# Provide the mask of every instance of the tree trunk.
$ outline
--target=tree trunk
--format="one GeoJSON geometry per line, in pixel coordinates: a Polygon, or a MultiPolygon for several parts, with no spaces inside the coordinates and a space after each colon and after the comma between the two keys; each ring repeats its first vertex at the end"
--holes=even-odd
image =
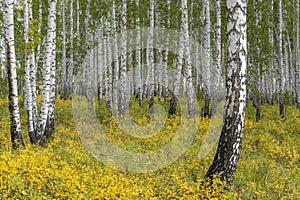
{"type": "Polygon", "coordinates": [[[27,40],[27,46],[25,52],[25,68],[26,80],[27,104],[26,109],[27,107],[28,123],[28,130],[29,136],[31,143],[35,143],[33,142],[36,141],[37,121],[37,115],[36,94],[36,70],[35,61],[34,48],[32,48],[32,44],[33,40],[32,35],[28,36],[28,33],[30,30],[29,24],[31,24],[33,19],[32,10],[32,2],[26,2],[24,1],[24,20],[26,15],[27,15],[28,19],[26,31],[23,33],[26,33],[27,37],[25,35],[25,41],[27,40]],[[25,11],[28,13],[26,14],[25,15],[25,11]]]}
{"type": "Polygon", "coordinates": [[[110,22],[106,22],[107,41],[109,41],[106,44],[108,45],[105,47],[107,50],[107,65],[104,67],[107,67],[107,76],[105,80],[106,80],[106,107],[108,112],[111,113],[112,113],[112,81],[113,77],[112,70],[112,53],[111,46],[109,42],[111,39],[110,38],[111,31],[110,22]]]}
{"type": "Polygon", "coordinates": [[[280,115],[283,119],[284,117],[284,105],[283,101],[284,85],[284,77],[283,79],[284,73],[283,55],[282,50],[283,38],[282,34],[283,28],[282,9],[282,0],[278,0],[278,50],[279,68],[279,109],[280,115]]]}
{"type": "Polygon", "coordinates": [[[205,117],[209,116],[209,107],[211,99],[211,93],[210,95],[211,86],[210,81],[211,55],[211,45],[210,38],[211,30],[210,11],[210,7],[209,0],[204,0],[204,16],[205,14],[204,20],[203,41],[203,49],[202,70],[202,74],[203,86],[204,92],[205,102],[202,113],[202,116],[205,117]]]}
{"type": "Polygon", "coordinates": [[[70,51],[70,57],[68,71],[67,89],[67,96],[69,96],[71,95],[72,85],[73,77],[74,63],[73,46],[73,38],[74,30],[73,32],[74,27],[73,22],[73,1],[70,1],[70,51]]]}
{"type": "Polygon", "coordinates": [[[186,91],[188,102],[188,115],[191,117],[193,117],[195,113],[194,100],[194,90],[192,76],[192,65],[190,47],[190,39],[188,22],[188,11],[187,0],[182,0],[182,9],[183,25],[184,39],[184,43],[185,51],[184,49],[185,73],[186,82],[187,88],[186,86],[186,91]]]}
{"type": "MultiPolygon", "coordinates": [[[[30,96],[30,94],[28,90],[31,87],[30,82],[30,72],[29,53],[29,35],[28,37],[29,29],[29,19],[28,12],[29,10],[28,1],[26,0],[23,1],[24,5],[24,32],[25,50],[25,80],[24,99],[24,109],[26,109],[27,111],[28,105],[28,96],[30,96]]],[[[29,122],[30,124],[30,120],[29,118],[29,122]]]]}
{"type": "Polygon", "coordinates": [[[50,130],[50,128],[45,126],[49,126],[49,112],[50,104],[53,102],[50,102],[51,95],[52,83],[51,79],[53,78],[53,72],[51,72],[52,66],[55,65],[55,60],[53,60],[55,52],[56,24],[56,0],[49,0],[48,14],[48,24],[46,40],[45,60],[44,64],[43,81],[42,103],[38,125],[37,136],[37,141],[34,141],[34,143],[38,142],[38,140],[40,141],[40,145],[43,145],[44,140],[44,136],[49,135],[49,134],[45,132],[50,130]]]}
{"type": "Polygon", "coordinates": [[[154,10],[155,2],[154,0],[150,0],[149,18],[150,22],[150,27],[148,35],[147,48],[147,55],[148,73],[148,81],[149,87],[148,85],[149,90],[149,94],[150,98],[149,103],[149,116],[153,115],[154,113],[154,79],[155,81],[154,74],[154,60],[153,45],[154,29],[153,31],[154,25],[154,10]]]}
{"type": "Polygon", "coordinates": [[[97,54],[98,52],[97,59],[98,59],[97,64],[98,62],[97,72],[98,78],[97,76],[98,86],[98,100],[100,104],[102,103],[103,99],[103,83],[102,85],[103,79],[103,67],[105,67],[104,64],[103,56],[104,49],[103,51],[104,46],[103,37],[103,29],[102,22],[103,24],[103,20],[102,17],[99,21],[99,25],[97,30],[98,40],[98,47],[97,54]]]}
{"type": "Polygon", "coordinates": [[[67,97],[67,76],[66,59],[66,29],[65,12],[65,5],[64,0],[62,0],[61,3],[61,8],[62,26],[62,70],[61,78],[62,80],[62,84],[61,99],[66,99],[67,97]]]}
{"type": "Polygon", "coordinates": [[[14,4],[14,0],[5,0],[4,3],[3,19],[5,27],[5,40],[6,46],[7,62],[8,84],[9,100],[10,122],[10,126],[11,140],[14,149],[20,146],[20,145],[25,146],[22,136],[21,131],[21,126],[19,109],[18,100],[18,90],[16,66],[15,44],[14,43],[14,13],[13,8],[14,4]]]}
{"type": "Polygon", "coordinates": [[[219,98],[219,94],[221,78],[221,9],[220,0],[216,0],[216,16],[215,35],[215,43],[214,60],[213,79],[214,80],[212,84],[213,85],[212,98],[212,104],[210,113],[210,117],[211,117],[215,114],[218,100],[219,98]]]}
{"type": "Polygon", "coordinates": [[[86,4],[85,17],[84,21],[85,27],[86,42],[85,51],[86,54],[85,55],[84,70],[83,75],[85,81],[86,87],[85,95],[88,101],[92,106],[94,102],[94,97],[93,92],[92,83],[94,72],[93,74],[94,69],[92,63],[91,65],[92,57],[92,34],[90,25],[91,21],[90,10],[90,6],[91,0],[88,0],[86,4]]]}
{"type": "Polygon", "coordinates": [[[296,35],[296,62],[295,79],[295,86],[296,100],[297,106],[300,110],[300,47],[299,36],[300,38],[299,31],[299,0],[296,0],[296,35]]]}
{"type": "MultiPolygon", "coordinates": [[[[165,50],[163,54],[163,92],[164,102],[165,104],[168,103],[169,89],[168,90],[169,84],[168,64],[169,44],[169,37],[170,37],[169,33],[167,33],[165,42],[165,46],[164,48],[165,50]]],[[[170,5],[171,1],[169,0],[167,0],[167,8],[168,12],[167,16],[166,29],[170,29],[170,8],[171,10],[170,5]]]]}
{"type": "Polygon", "coordinates": [[[180,90],[181,78],[182,77],[181,74],[183,63],[184,49],[184,39],[185,35],[184,34],[185,32],[184,28],[184,23],[187,23],[187,16],[185,16],[183,15],[187,13],[184,12],[184,6],[185,0],[183,0],[181,5],[182,15],[181,13],[180,33],[177,57],[175,77],[174,83],[172,96],[171,98],[169,110],[169,114],[173,115],[177,113],[176,112],[178,101],[179,94],[180,90]]]}
{"type": "Polygon", "coordinates": [[[119,54],[118,43],[116,37],[117,28],[116,21],[116,12],[115,3],[113,0],[112,11],[112,28],[113,46],[113,62],[114,66],[113,77],[113,86],[112,92],[113,92],[112,96],[113,104],[115,108],[115,111],[118,112],[118,100],[119,102],[118,93],[118,88],[119,70],[119,54]]]}
{"type": "Polygon", "coordinates": [[[246,25],[246,1],[242,0],[229,0],[226,2],[227,8],[226,12],[227,16],[227,63],[226,88],[227,92],[225,104],[224,119],[223,126],[216,154],[214,160],[207,173],[206,176],[211,178],[215,175],[220,176],[221,180],[226,181],[227,183],[231,182],[235,172],[240,155],[240,151],[242,146],[242,140],[244,129],[244,122],[245,112],[244,112],[246,100],[246,82],[247,48],[246,25]]]}
{"type": "Polygon", "coordinates": [[[126,0],[121,0],[122,7],[121,10],[121,26],[120,24],[121,30],[121,49],[120,47],[121,53],[121,65],[120,83],[119,88],[120,86],[120,94],[119,109],[118,109],[120,114],[125,114],[126,104],[126,88],[127,84],[126,67],[126,55],[127,51],[126,42],[126,33],[127,27],[126,29],[127,23],[126,19],[127,5],[126,0]]]}
{"type": "MultiPolygon", "coordinates": [[[[136,34],[137,32],[136,39],[136,65],[135,70],[136,90],[136,95],[138,98],[140,107],[142,104],[142,91],[143,85],[142,87],[141,72],[141,46],[140,25],[140,20],[139,13],[137,13],[136,20],[136,34]]],[[[136,6],[139,7],[139,0],[136,0],[136,6]]]]}

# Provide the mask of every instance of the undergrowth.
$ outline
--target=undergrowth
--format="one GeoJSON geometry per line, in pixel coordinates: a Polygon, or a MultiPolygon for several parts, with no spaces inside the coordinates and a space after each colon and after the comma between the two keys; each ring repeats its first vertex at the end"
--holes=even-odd
{"type": "MultiPolygon", "coordinates": [[[[211,185],[203,178],[213,159],[216,147],[205,157],[199,158],[198,153],[208,129],[211,125],[209,119],[202,119],[199,123],[198,132],[194,141],[183,155],[170,165],[156,171],[145,173],[135,173],[123,172],[106,166],[94,157],[83,144],[75,128],[72,113],[72,104],[70,100],[64,101],[57,99],[56,104],[56,126],[54,136],[43,148],[30,145],[27,130],[26,112],[21,108],[21,119],[24,139],[26,143],[26,149],[11,150],[8,104],[6,99],[0,99],[0,199],[297,199],[300,195],[300,181],[299,177],[300,171],[300,141],[299,137],[300,129],[300,111],[292,106],[287,106],[285,119],[278,118],[278,106],[263,106],[262,111],[263,115],[261,122],[255,123],[255,111],[250,105],[246,111],[245,131],[241,156],[233,183],[225,187],[223,183],[216,178],[211,185]]],[[[105,111],[105,105],[97,105],[97,116],[105,130],[109,132],[110,137],[116,144],[131,151],[146,152],[160,148],[166,144],[172,137],[178,125],[187,126],[183,128],[189,129],[189,124],[181,124],[179,116],[167,120],[158,134],[144,139],[131,139],[135,136],[126,135],[117,127],[115,119],[105,111]]],[[[133,120],[141,126],[147,126],[149,120],[146,115],[140,115],[141,111],[148,107],[139,108],[138,103],[136,102],[131,105],[130,114],[133,120]]]]}

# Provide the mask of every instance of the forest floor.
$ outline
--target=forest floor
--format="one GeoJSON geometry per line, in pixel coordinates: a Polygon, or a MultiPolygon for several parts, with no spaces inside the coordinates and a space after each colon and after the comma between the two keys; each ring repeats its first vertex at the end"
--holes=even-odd
{"type": "MultiPolygon", "coordinates": [[[[300,199],[300,111],[293,106],[286,106],[286,118],[283,120],[278,117],[278,105],[271,106],[267,105],[262,107],[262,118],[259,123],[255,123],[255,109],[249,105],[246,110],[245,131],[241,156],[233,182],[225,188],[217,179],[212,186],[207,186],[203,178],[213,159],[216,147],[205,156],[199,157],[199,149],[210,125],[210,119],[201,119],[195,139],[184,154],[173,163],[158,170],[146,173],[136,173],[124,172],[108,167],[94,157],[90,151],[84,146],[74,125],[71,100],[63,101],[57,98],[56,105],[56,128],[52,139],[43,147],[34,146],[30,145],[27,133],[27,125],[26,112],[21,108],[22,133],[27,147],[16,150],[11,150],[8,103],[6,99],[0,99],[0,199],[200,199],[300,199]]],[[[118,132],[115,124],[110,116],[105,111],[105,106],[101,105],[96,107],[98,119],[114,134],[110,137],[118,144],[125,147],[129,150],[140,152],[156,149],[166,144],[172,135],[172,131],[180,124],[177,117],[166,122],[162,136],[154,136],[132,142],[129,136],[118,132]]],[[[135,113],[142,113],[136,102],[131,107],[131,112],[137,123],[143,124],[146,120],[144,116],[135,113]]],[[[189,125],[180,125],[185,128],[189,130],[189,125]]]]}

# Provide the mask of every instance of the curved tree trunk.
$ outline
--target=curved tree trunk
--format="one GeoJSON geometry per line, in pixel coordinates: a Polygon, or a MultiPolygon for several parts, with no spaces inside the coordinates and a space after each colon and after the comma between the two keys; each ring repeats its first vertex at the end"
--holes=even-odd
{"type": "Polygon", "coordinates": [[[227,6],[226,14],[227,12],[227,67],[226,84],[227,92],[225,104],[224,119],[223,126],[215,158],[206,175],[208,177],[213,178],[213,175],[218,175],[223,180],[227,182],[231,181],[234,175],[240,155],[240,151],[242,146],[242,140],[244,129],[244,122],[245,112],[244,112],[246,100],[246,80],[247,48],[246,25],[246,1],[242,0],[229,0],[226,2],[227,6]]]}

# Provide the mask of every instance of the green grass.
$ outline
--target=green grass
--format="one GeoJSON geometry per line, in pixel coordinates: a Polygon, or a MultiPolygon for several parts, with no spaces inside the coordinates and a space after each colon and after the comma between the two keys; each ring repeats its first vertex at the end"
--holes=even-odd
{"type": "MultiPolygon", "coordinates": [[[[210,125],[210,120],[205,119],[200,122],[195,140],[185,153],[177,160],[171,164],[157,171],[139,174],[119,171],[106,166],[94,157],[82,143],[74,125],[72,114],[72,101],[56,100],[56,128],[53,139],[47,143],[45,148],[29,145],[29,139],[27,135],[26,118],[26,112],[21,108],[23,134],[26,144],[26,149],[12,150],[9,133],[9,113],[6,99],[0,99],[0,186],[0,199],[136,199],[244,199],[296,199],[300,197],[300,155],[299,139],[300,127],[300,111],[292,106],[286,106],[286,117],[284,121],[278,117],[278,105],[262,107],[262,119],[259,123],[255,123],[255,110],[250,105],[246,110],[245,131],[241,156],[233,183],[225,189],[216,181],[213,186],[205,187],[202,180],[213,159],[216,147],[204,158],[198,158],[198,153],[204,138],[210,125]]],[[[161,148],[171,140],[180,121],[180,117],[171,118],[164,124],[164,128],[155,135],[145,139],[138,139],[123,132],[116,125],[115,119],[105,112],[105,105],[99,105],[97,109],[97,116],[113,142],[125,149],[137,152],[147,152],[161,148]]],[[[139,125],[146,126],[149,122],[146,113],[147,106],[140,108],[136,102],[131,105],[130,115],[139,125]]],[[[184,125],[187,130],[188,125],[184,125]]]]}

